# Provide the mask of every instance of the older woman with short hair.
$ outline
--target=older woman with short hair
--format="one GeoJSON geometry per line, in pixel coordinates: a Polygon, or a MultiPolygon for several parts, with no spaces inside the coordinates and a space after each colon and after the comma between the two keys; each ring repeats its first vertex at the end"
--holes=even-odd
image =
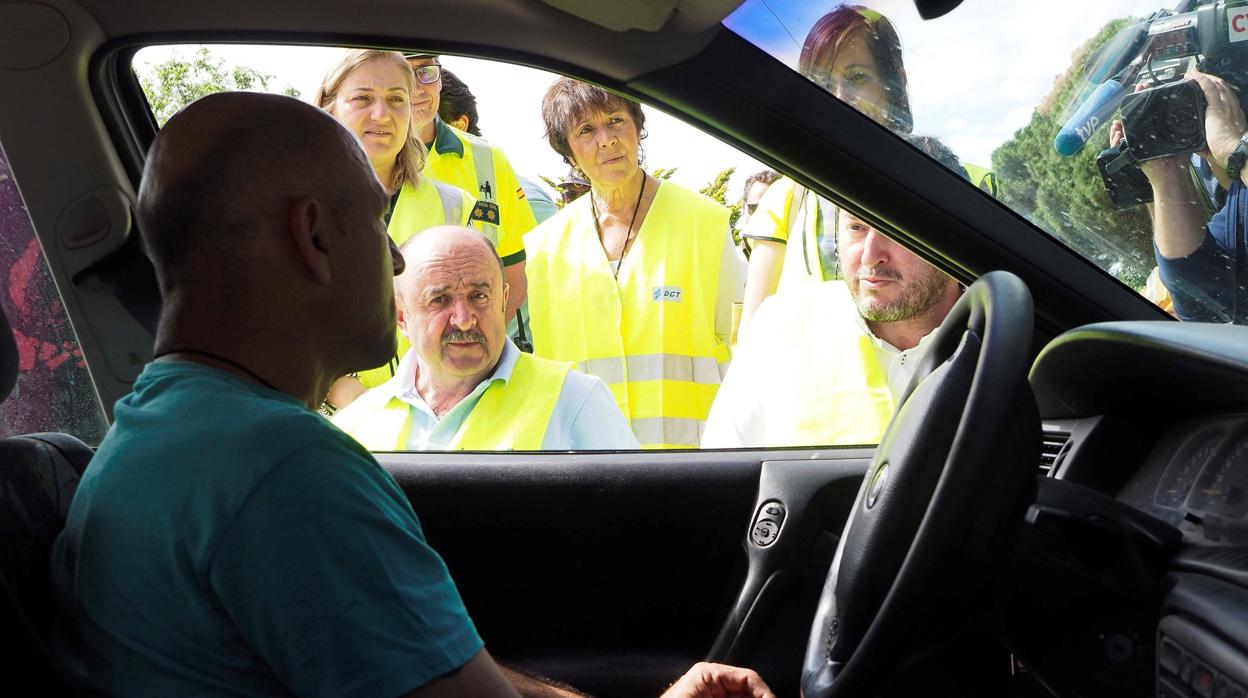
{"type": "Polygon", "coordinates": [[[575,363],[581,371],[598,376],[609,385],[643,448],[696,448],[728,358],[732,302],[741,298],[742,282],[729,231],[729,210],[707,197],[645,173],[641,163],[641,141],[645,136],[645,114],[637,103],[586,83],[562,77],[549,88],[542,103],[547,138],[552,148],[589,180],[591,191],[525,236],[534,354],[575,363]]]}

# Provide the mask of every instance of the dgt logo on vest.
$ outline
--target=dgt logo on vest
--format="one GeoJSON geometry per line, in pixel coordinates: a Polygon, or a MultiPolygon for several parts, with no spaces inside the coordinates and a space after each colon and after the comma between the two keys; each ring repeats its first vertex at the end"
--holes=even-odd
{"type": "Polygon", "coordinates": [[[680,302],[682,297],[682,288],[674,286],[665,286],[663,287],[656,287],[652,288],[652,300],[659,302],[680,302]]]}
{"type": "Polygon", "coordinates": [[[1240,10],[1228,10],[1227,22],[1228,30],[1228,38],[1229,42],[1238,42],[1248,40],[1248,11],[1240,10]]]}

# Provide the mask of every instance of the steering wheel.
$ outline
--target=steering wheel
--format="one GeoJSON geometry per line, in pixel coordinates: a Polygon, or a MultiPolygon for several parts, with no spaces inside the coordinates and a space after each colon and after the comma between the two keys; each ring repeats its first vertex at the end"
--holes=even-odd
{"type": "Polygon", "coordinates": [[[802,696],[809,698],[876,694],[912,648],[923,645],[922,632],[975,596],[989,577],[993,550],[1012,515],[1020,514],[1039,461],[1040,423],[1026,376],[1030,364],[1033,311],[1031,296],[1021,278],[1004,271],[988,272],[968,288],[937,330],[876,451],[840,541],[815,614],[803,665],[802,696]]]}

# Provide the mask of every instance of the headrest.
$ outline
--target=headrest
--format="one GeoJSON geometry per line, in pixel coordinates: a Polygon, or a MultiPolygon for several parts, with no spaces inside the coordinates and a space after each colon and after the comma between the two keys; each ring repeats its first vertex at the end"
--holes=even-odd
{"type": "Polygon", "coordinates": [[[15,385],[18,374],[19,356],[16,342],[7,317],[4,312],[2,304],[0,306],[0,402],[7,399],[15,385]]]}

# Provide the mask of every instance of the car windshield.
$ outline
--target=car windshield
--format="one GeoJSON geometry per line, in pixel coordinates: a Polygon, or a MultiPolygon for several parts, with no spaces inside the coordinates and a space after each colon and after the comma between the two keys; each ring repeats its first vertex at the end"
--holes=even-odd
{"type": "Polygon", "coordinates": [[[899,136],[935,136],[956,153],[970,182],[1181,320],[1247,323],[1248,314],[1248,254],[1241,220],[1248,214],[1242,171],[1248,149],[1243,112],[1236,94],[1248,78],[1248,0],[1164,6],[1153,0],[1114,0],[1056,5],[1025,0],[968,0],[942,17],[924,21],[909,0],[866,0],[858,4],[801,0],[747,0],[723,24],[899,136]]]}

